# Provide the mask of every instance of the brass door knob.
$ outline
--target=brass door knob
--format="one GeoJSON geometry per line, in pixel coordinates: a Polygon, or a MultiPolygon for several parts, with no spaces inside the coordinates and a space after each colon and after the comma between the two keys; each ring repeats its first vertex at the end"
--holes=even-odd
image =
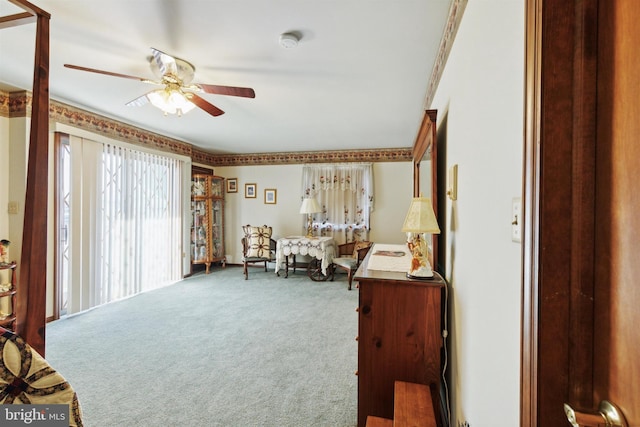
{"type": "Polygon", "coordinates": [[[609,401],[603,400],[600,404],[597,412],[590,412],[576,411],[569,404],[564,404],[564,408],[567,418],[573,427],[598,427],[602,426],[611,427],[629,427],[619,408],[609,401]]]}

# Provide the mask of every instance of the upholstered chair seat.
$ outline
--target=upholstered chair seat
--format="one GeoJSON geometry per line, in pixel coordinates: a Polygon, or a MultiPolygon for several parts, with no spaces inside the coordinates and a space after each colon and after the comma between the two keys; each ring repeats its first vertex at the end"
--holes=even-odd
{"type": "Polygon", "coordinates": [[[353,276],[364,258],[367,254],[373,243],[369,241],[356,241],[343,244],[337,246],[337,257],[333,258],[331,269],[331,280],[334,280],[335,270],[339,269],[347,273],[348,289],[352,290],[352,282],[353,276]]]}
{"type": "Polygon", "coordinates": [[[247,225],[242,227],[244,234],[242,239],[243,255],[243,271],[246,281],[248,278],[248,264],[264,263],[265,273],[269,262],[275,262],[276,242],[272,237],[272,227],[264,225],[259,227],[247,225]]]}

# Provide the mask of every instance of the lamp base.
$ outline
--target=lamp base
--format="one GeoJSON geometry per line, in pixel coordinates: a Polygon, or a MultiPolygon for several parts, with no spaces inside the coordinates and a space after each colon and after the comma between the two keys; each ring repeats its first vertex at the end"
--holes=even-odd
{"type": "Polygon", "coordinates": [[[424,280],[433,279],[434,275],[433,271],[427,261],[426,265],[421,265],[418,269],[408,271],[406,274],[407,277],[413,279],[424,280]]]}
{"type": "Polygon", "coordinates": [[[311,214],[307,214],[308,216],[307,233],[306,237],[308,238],[312,238],[313,236],[313,223],[312,216],[311,214]]]}
{"type": "Polygon", "coordinates": [[[413,233],[409,238],[407,243],[412,256],[411,265],[406,275],[408,278],[422,280],[433,279],[434,275],[428,257],[429,253],[429,249],[425,239],[421,237],[421,233],[413,233]]]}
{"type": "Polygon", "coordinates": [[[430,276],[420,276],[412,275],[411,273],[407,272],[406,275],[407,278],[421,280],[430,280],[434,278],[434,276],[433,271],[430,276]]]}

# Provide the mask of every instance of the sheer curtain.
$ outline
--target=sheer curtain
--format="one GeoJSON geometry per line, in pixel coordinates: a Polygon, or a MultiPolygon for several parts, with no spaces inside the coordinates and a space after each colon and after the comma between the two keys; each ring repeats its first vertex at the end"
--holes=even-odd
{"type": "Polygon", "coordinates": [[[106,303],[170,284],[182,278],[183,181],[182,172],[184,162],[180,159],[140,151],[130,148],[71,137],[71,150],[73,158],[75,145],[76,162],[72,161],[72,204],[70,226],[72,250],[70,260],[69,315],[106,303]]]}
{"type": "Polygon", "coordinates": [[[315,197],[322,208],[323,212],[313,215],[313,226],[316,233],[325,236],[332,236],[339,243],[357,240],[368,240],[370,228],[370,216],[374,206],[373,171],[371,163],[347,163],[343,164],[325,164],[307,165],[303,166],[302,183],[302,197],[315,197]]]}

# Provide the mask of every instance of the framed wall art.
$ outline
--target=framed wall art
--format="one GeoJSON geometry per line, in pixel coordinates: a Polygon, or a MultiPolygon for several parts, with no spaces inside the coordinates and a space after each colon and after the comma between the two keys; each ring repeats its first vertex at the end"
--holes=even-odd
{"type": "Polygon", "coordinates": [[[256,189],[257,185],[254,183],[248,183],[246,184],[245,185],[245,198],[256,198],[256,189]]]}
{"type": "Polygon", "coordinates": [[[276,204],[277,200],[277,190],[275,189],[265,189],[264,192],[264,203],[267,204],[276,204]]]}
{"type": "Polygon", "coordinates": [[[236,193],[237,191],[237,178],[228,178],[227,181],[227,193],[236,193]]]}

